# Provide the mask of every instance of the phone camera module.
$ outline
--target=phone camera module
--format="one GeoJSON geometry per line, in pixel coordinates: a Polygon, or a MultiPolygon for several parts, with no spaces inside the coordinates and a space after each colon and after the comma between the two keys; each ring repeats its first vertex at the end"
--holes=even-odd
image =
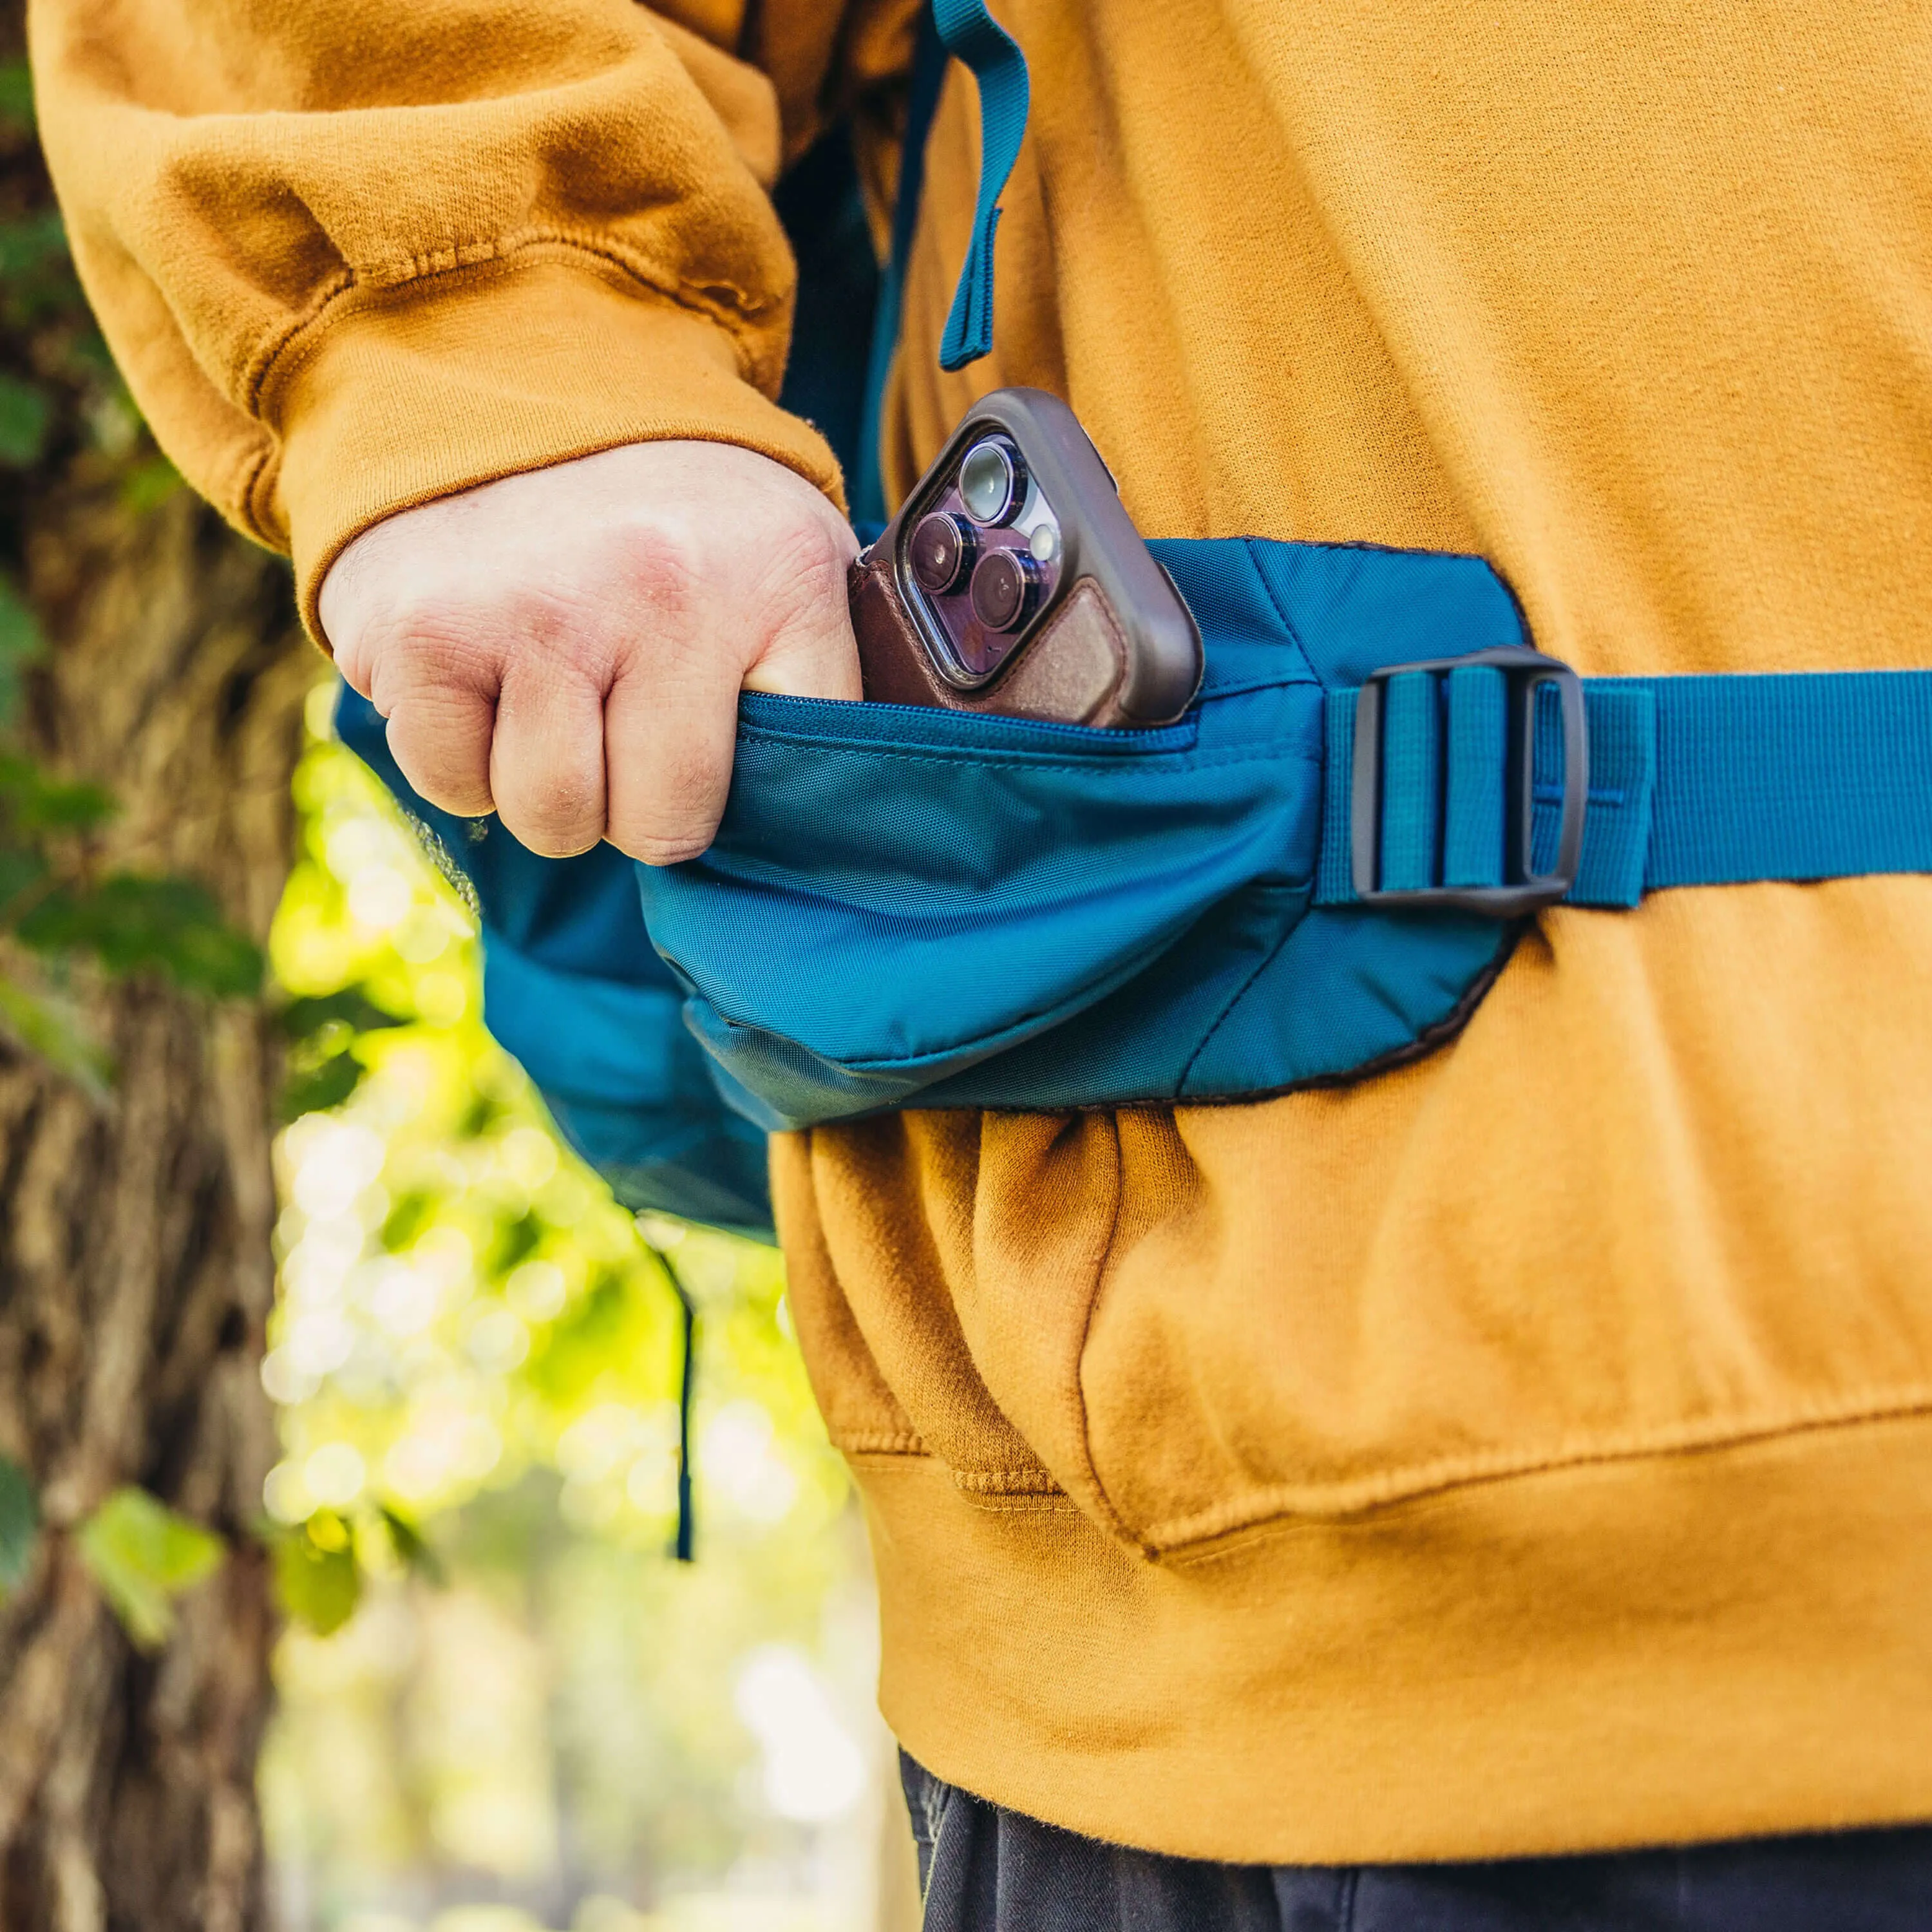
{"type": "Polygon", "coordinates": [[[973,610],[982,624],[994,632],[1008,632],[1019,628],[1029,614],[1036,593],[1040,576],[1039,566],[1024,552],[999,548],[983,556],[973,572],[969,592],[973,610]]]}
{"type": "Polygon", "coordinates": [[[1006,524],[1017,513],[1025,494],[1025,472],[1017,448],[1004,436],[988,436],[973,446],[961,463],[958,484],[960,498],[969,517],[979,525],[990,526],[1006,524]]]}
{"type": "Polygon", "coordinates": [[[943,596],[955,590],[969,572],[977,544],[972,526],[960,517],[947,512],[936,512],[924,517],[914,529],[910,547],[910,560],[914,576],[921,589],[932,596],[943,596]]]}

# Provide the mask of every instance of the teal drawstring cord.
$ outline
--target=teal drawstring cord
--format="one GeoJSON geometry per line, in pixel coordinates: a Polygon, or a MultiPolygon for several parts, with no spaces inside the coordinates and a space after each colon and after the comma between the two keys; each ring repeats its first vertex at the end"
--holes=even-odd
{"type": "Polygon", "coordinates": [[[676,1528],[672,1553],[676,1561],[688,1564],[694,1561],[694,1516],[692,1459],[692,1430],[696,1361],[696,1310],[694,1300],[664,1250],[653,1245],[653,1252],[679,1304],[682,1320],[682,1358],[679,1397],[679,1441],[676,1484],[676,1528]]]}

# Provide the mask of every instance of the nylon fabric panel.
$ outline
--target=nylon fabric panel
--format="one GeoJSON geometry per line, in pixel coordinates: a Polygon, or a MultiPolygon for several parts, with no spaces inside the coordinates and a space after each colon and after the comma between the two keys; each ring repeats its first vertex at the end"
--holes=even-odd
{"type": "Polygon", "coordinates": [[[788,1125],[891,1103],[1057,1026],[1142,971],[1220,902],[1255,884],[1304,884],[1312,876],[1318,833],[1321,752],[1319,694],[1300,683],[1247,691],[1205,707],[1196,722],[1151,734],[1090,731],[884,706],[835,706],[750,694],[743,700],[733,793],[716,844],[701,860],[639,878],[652,938],[701,998],[694,1016],[711,1049],[788,1125]]]}
{"type": "Polygon", "coordinates": [[[686,1018],[749,1118],[771,1129],[806,1126],[907,1104],[1052,1108],[1258,1094],[1346,1074],[1453,1028],[1508,938],[1492,921],[1466,916],[1323,919],[1298,944],[1313,891],[1336,773],[1327,684],[1391,662],[1457,656],[1516,638],[1518,619],[1506,590],[1480,559],[1245,539],[1151,545],[1198,618],[1207,653],[1202,698],[1186,721],[1158,731],[1108,732],[903,706],[834,704],[749,694],[742,702],[736,776],[718,840],[700,860],[637,875],[652,938],[692,994],[686,1018]]]}

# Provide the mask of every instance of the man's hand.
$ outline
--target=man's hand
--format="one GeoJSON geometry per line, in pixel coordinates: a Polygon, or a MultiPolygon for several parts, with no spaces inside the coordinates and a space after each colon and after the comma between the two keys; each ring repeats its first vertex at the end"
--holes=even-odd
{"type": "Polygon", "coordinates": [[[330,568],[320,595],[320,620],[344,676],[388,719],[389,747],[410,783],[430,802],[465,816],[495,812],[524,844],[551,856],[585,851],[602,837],[648,863],[668,863],[701,853],[715,832],[729,784],[740,686],[799,695],[856,700],[860,680],[846,601],[846,570],[857,548],[850,530],[818,490],[776,462],[734,446],[681,440],[633,445],[512,477],[390,518],[356,537],[330,568]]]}

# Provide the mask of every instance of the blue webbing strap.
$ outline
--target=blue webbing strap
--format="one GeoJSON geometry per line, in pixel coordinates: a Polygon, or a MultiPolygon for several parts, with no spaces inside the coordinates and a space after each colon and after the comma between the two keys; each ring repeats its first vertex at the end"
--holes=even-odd
{"type": "Polygon", "coordinates": [[[886,520],[880,448],[884,396],[900,334],[905,272],[922,197],[926,148],[949,56],[958,55],[974,73],[981,100],[981,170],[973,236],[940,347],[941,367],[956,370],[990,351],[994,304],[994,241],[1000,212],[998,202],[1017,157],[1029,111],[1030,87],[1026,62],[1016,44],[992,20],[981,0],[936,0],[921,12],[894,211],[891,252],[883,275],[875,310],[859,446],[859,471],[851,492],[853,522],[868,542],[886,520]]]}
{"type": "MultiPolygon", "coordinates": [[[[1672,887],[1932,872],[1932,670],[1584,680],[1588,733],[1588,801],[1580,873],[1564,902],[1588,907],[1631,908],[1647,892],[1672,887]]],[[[1384,729],[1381,882],[1384,887],[1495,885],[1504,879],[1503,777],[1507,754],[1502,674],[1472,668],[1437,681],[1418,673],[1389,680],[1384,729]]],[[[1324,818],[1316,903],[1338,905],[1357,901],[1349,860],[1355,692],[1329,694],[1324,818]]],[[[1562,800],[1562,747],[1553,691],[1545,691],[1536,714],[1533,767],[1535,862],[1550,862],[1562,800]]]]}
{"type": "Polygon", "coordinates": [[[940,346],[941,368],[954,371],[988,353],[992,346],[994,302],[994,242],[1000,212],[998,203],[1019,152],[1028,116],[1030,92],[1027,64],[1016,44],[991,17],[982,0],[933,0],[932,13],[941,40],[974,72],[981,99],[981,157],[978,194],[971,240],[940,346]]]}

